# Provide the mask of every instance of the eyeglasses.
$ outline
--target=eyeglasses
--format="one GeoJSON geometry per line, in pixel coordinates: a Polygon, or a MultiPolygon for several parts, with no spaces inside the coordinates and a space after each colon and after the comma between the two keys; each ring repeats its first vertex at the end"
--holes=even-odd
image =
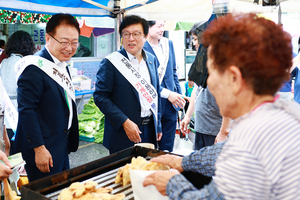
{"type": "Polygon", "coordinates": [[[64,48],[68,47],[69,45],[73,48],[78,48],[79,47],[81,43],[79,42],[61,42],[59,41],[50,34],[49,34],[51,37],[59,43],[60,43],[61,47],[64,48]]]}
{"type": "Polygon", "coordinates": [[[132,33],[125,32],[121,34],[123,35],[121,36],[125,39],[131,38],[130,37],[131,34],[134,39],[138,39],[141,35],[143,33],[139,32],[136,32],[132,33]]]}

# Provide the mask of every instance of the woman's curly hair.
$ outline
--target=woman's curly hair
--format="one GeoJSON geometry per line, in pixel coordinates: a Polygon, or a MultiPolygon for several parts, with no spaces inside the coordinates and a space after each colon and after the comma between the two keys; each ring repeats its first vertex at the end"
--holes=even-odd
{"type": "Polygon", "coordinates": [[[211,51],[210,55],[213,60],[213,66],[218,69],[218,71],[222,73],[230,66],[234,65],[239,68],[245,81],[253,90],[255,94],[260,95],[267,94],[274,95],[280,88],[285,80],[290,80],[290,68],[292,65],[292,48],[290,35],[272,21],[266,19],[250,13],[251,14],[239,15],[227,14],[226,16],[220,17],[211,23],[202,36],[202,42],[205,47],[211,46],[211,51]]]}
{"type": "Polygon", "coordinates": [[[34,54],[36,50],[34,40],[33,42],[32,38],[29,33],[26,32],[21,30],[18,30],[11,35],[8,40],[5,49],[5,53],[6,53],[8,57],[13,53],[21,54],[23,56],[32,55],[34,54]]]}

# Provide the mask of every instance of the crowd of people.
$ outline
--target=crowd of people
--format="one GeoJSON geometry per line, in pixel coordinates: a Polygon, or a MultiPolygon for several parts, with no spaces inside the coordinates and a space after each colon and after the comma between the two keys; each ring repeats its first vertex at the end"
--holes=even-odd
{"type": "MultiPolygon", "coordinates": [[[[208,73],[199,85],[189,79],[186,85],[186,94],[182,92],[179,84],[173,42],[164,36],[164,21],[148,21],[136,15],[128,15],[122,21],[118,29],[122,39],[122,49],[112,53],[101,61],[96,77],[95,91],[93,95],[95,103],[105,116],[105,123],[103,144],[112,154],[133,146],[137,143],[151,143],[159,150],[172,152],[177,124],[178,109],[186,109],[186,113],[180,124],[180,130],[187,134],[191,116],[195,116],[195,131],[194,152],[184,157],[165,155],[152,159],[152,161],[168,165],[175,170],[154,173],[145,178],[144,186],[155,185],[158,191],[172,199],[297,199],[299,195],[300,162],[298,154],[300,146],[298,138],[300,125],[300,81],[298,77],[300,54],[293,59],[290,36],[281,27],[270,21],[252,14],[237,15],[227,14],[212,21],[203,32],[196,29],[203,23],[196,23],[190,31],[196,50],[200,50],[208,61],[204,63],[208,73]],[[201,189],[196,188],[179,173],[185,171],[194,171],[214,178],[208,185],[201,189]],[[282,85],[290,82],[295,77],[294,102],[282,92],[290,92],[282,85]],[[282,95],[281,100],[276,94],[282,95]]],[[[31,36],[26,31],[17,31],[13,33],[0,53],[7,55],[0,66],[0,95],[4,97],[0,99],[0,157],[9,167],[0,164],[0,180],[6,178],[12,173],[7,158],[11,153],[21,152],[26,163],[25,167],[29,182],[69,169],[69,153],[77,151],[79,143],[77,112],[75,101],[75,92],[67,63],[76,52],[79,45],[80,28],[78,22],[72,15],[59,13],[52,16],[46,26],[45,47],[37,53],[31,36]],[[15,125],[11,116],[6,114],[6,110],[16,110],[18,114],[18,121],[15,125]],[[16,140],[11,143],[12,136],[16,140]]]]}

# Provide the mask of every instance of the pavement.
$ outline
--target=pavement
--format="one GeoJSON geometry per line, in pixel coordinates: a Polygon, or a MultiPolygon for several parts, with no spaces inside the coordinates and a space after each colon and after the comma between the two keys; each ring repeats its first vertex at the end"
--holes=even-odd
{"type": "Polygon", "coordinates": [[[70,168],[74,168],[79,166],[99,159],[109,155],[109,151],[101,144],[93,143],[94,142],[81,141],[80,139],[78,150],[69,154],[70,168]]]}

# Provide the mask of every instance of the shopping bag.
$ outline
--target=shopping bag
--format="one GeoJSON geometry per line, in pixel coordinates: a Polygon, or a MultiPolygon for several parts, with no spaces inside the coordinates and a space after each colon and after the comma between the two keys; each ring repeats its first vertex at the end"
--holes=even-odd
{"type": "MultiPolygon", "coordinates": [[[[174,144],[173,149],[173,151],[179,149],[188,149],[192,150],[193,148],[193,144],[190,140],[189,138],[188,140],[188,137],[187,133],[184,137],[180,129],[179,127],[179,129],[179,134],[175,134],[174,144]]],[[[177,116],[178,124],[179,126],[180,127],[179,113],[177,116]]]]}
{"type": "Polygon", "coordinates": [[[183,149],[188,149],[192,150],[193,148],[193,144],[189,139],[184,137],[185,138],[181,138],[177,133],[174,140],[174,145],[173,150],[181,149],[185,148],[183,149]]]}

